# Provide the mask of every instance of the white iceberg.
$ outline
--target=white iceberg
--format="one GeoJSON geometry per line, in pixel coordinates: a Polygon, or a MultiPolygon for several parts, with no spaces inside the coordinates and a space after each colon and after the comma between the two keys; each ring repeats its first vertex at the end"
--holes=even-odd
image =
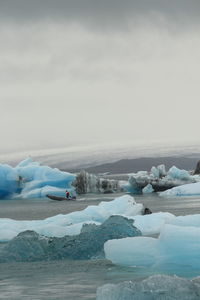
{"type": "Polygon", "coordinates": [[[0,220],[0,241],[7,241],[18,235],[21,231],[32,230],[39,234],[44,235],[49,237],[53,236],[60,237],[67,235],[79,234],[83,224],[86,223],[91,223],[100,224],[110,217],[112,215],[118,215],[129,216],[129,217],[141,214],[144,208],[142,204],[136,204],[134,198],[128,195],[124,195],[113,200],[109,202],[102,202],[98,205],[94,206],[89,206],[83,210],[70,213],[65,215],[61,214],[41,220],[23,221],[17,221],[12,219],[2,218],[0,220]]]}
{"type": "Polygon", "coordinates": [[[169,189],[163,192],[160,192],[159,195],[164,197],[173,196],[193,196],[200,195],[200,182],[196,182],[198,183],[192,183],[179,186],[169,189]]]}

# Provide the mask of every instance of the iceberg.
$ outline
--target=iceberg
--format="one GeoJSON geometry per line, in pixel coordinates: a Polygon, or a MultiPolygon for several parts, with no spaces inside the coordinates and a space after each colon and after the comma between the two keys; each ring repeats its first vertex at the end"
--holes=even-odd
{"type": "Polygon", "coordinates": [[[151,184],[147,184],[142,190],[142,193],[145,194],[149,194],[153,192],[154,192],[154,190],[151,184]]]}
{"type": "Polygon", "coordinates": [[[155,178],[159,178],[160,176],[160,174],[159,169],[154,166],[151,168],[151,175],[155,178]]]}
{"type": "Polygon", "coordinates": [[[0,218],[0,241],[8,241],[19,234],[20,232],[28,230],[33,230],[39,234],[43,234],[49,237],[55,236],[58,237],[62,237],[69,233],[71,230],[73,235],[75,229],[79,234],[83,223],[90,222],[96,223],[101,223],[103,222],[112,215],[121,215],[129,217],[139,215],[143,213],[144,208],[142,204],[137,204],[134,199],[134,198],[128,195],[124,195],[113,200],[109,202],[102,202],[97,205],[92,205],[88,207],[81,211],[76,211],[65,215],[61,214],[41,220],[22,221],[18,221],[11,219],[4,218],[0,218]]]}
{"type": "Polygon", "coordinates": [[[118,180],[101,178],[98,176],[83,171],[76,175],[66,172],[60,171],[59,169],[41,165],[37,162],[34,162],[30,157],[21,162],[14,168],[8,165],[2,164],[0,166],[0,199],[8,197],[17,198],[39,198],[46,197],[47,194],[51,194],[58,196],[65,197],[65,191],[68,190],[72,196],[75,196],[77,191],[78,194],[91,193],[108,193],[119,192],[122,190],[118,180]]]}
{"type": "Polygon", "coordinates": [[[167,174],[168,177],[172,179],[183,180],[183,181],[186,180],[186,181],[188,180],[189,181],[190,180],[192,176],[190,175],[188,171],[184,170],[181,170],[174,166],[170,168],[167,174]]]}
{"type": "Polygon", "coordinates": [[[174,166],[170,168],[167,173],[164,165],[160,165],[156,167],[154,165],[150,172],[144,171],[140,171],[136,173],[130,174],[129,178],[128,183],[124,185],[124,188],[127,192],[135,194],[148,192],[151,191],[150,185],[155,192],[160,191],[164,191],[168,189],[186,184],[194,183],[196,182],[200,182],[200,175],[191,175],[187,170],[181,170],[174,166]]]}
{"type": "Polygon", "coordinates": [[[164,225],[158,238],[148,237],[144,237],[126,238],[118,240],[107,241],[104,246],[104,249],[107,259],[110,259],[113,263],[126,266],[131,266],[150,267],[159,270],[169,270],[173,271],[177,266],[192,269],[200,269],[200,228],[194,227],[177,226],[169,224],[164,225]]]}
{"type": "Polygon", "coordinates": [[[73,195],[75,190],[71,183],[75,180],[75,175],[65,172],[63,172],[55,168],[51,168],[47,166],[41,166],[38,162],[34,162],[31,158],[29,158],[19,163],[16,167],[13,168],[10,166],[2,164],[0,166],[0,198],[12,197],[17,198],[17,197],[28,198],[36,198],[45,197],[46,194],[53,193],[59,196],[65,196],[65,190],[68,189],[73,195]]]}
{"type": "Polygon", "coordinates": [[[0,198],[4,198],[8,197],[14,193],[16,193],[20,192],[20,185],[18,180],[19,178],[17,171],[13,168],[8,165],[2,165],[1,163],[0,168],[0,198]]]}
{"type": "Polygon", "coordinates": [[[120,192],[121,188],[118,180],[110,179],[105,179],[100,177],[93,174],[90,174],[83,170],[84,171],[82,171],[76,175],[76,178],[73,184],[75,186],[77,194],[96,193],[107,193],[120,192]]]}
{"type": "Polygon", "coordinates": [[[112,216],[100,225],[90,224],[85,224],[82,228],[81,233],[78,235],[66,236],[62,238],[53,237],[49,238],[40,235],[33,231],[26,231],[21,233],[0,250],[0,262],[15,261],[28,261],[49,260],[69,258],[72,259],[89,259],[93,257],[104,257],[103,246],[106,241],[118,238],[138,236],[142,234],[137,228],[133,226],[133,221],[121,216],[112,216]]]}
{"type": "Polygon", "coordinates": [[[200,182],[195,183],[187,184],[172,188],[167,190],[163,192],[160,192],[159,195],[163,197],[178,196],[191,196],[200,195],[200,182]]]}
{"type": "Polygon", "coordinates": [[[75,178],[75,175],[65,172],[63,172],[55,168],[51,168],[47,166],[42,166],[37,162],[33,162],[31,158],[28,158],[15,167],[15,169],[21,179],[22,190],[19,197],[26,198],[38,198],[46,196],[46,194],[53,193],[59,196],[65,196],[65,190],[67,189],[73,193],[74,193],[74,189],[71,185],[75,178]]]}
{"type": "Polygon", "coordinates": [[[117,284],[107,284],[102,286],[97,289],[97,300],[131,300],[133,299],[142,300],[196,300],[200,299],[200,282],[199,278],[192,280],[187,279],[175,276],[162,275],[158,274],[159,275],[154,275],[140,281],[132,281],[124,282],[117,284]]]}

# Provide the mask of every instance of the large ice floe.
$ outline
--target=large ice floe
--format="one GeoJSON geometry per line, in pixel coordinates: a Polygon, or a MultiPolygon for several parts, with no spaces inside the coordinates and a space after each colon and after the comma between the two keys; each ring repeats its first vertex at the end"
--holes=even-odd
{"type": "Polygon", "coordinates": [[[0,250],[0,262],[13,261],[26,261],[49,260],[62,259],[66,258],[71,259],[89,259],[93,257],[104,257],[103,246],[106,241],[118,238],[138,236],[142,234],[137,228],[133,226],[133,221],[121,216],[112,216],[100,225],[90,224],[83,226],[80,235],[67,236],[60,238],[53,237],[49,238],[39,235],[33,231],[26,231],[21,233],[7,244],[4,248],[0,250]]]}
{"type": "Polygon", "coordinates": [[[161,230],[161,232],[158,238],[146,237],[127,238],[118,240],[107,241],[104,246],[106,257],[116,264],[128,266],[149,267],[159,270],[174,270],[179,266],[192,269],[200,269],[200,227],[184,226],[178,226],[169,224],[165,224],[161,230]]]}
{"type": "Polygon", "coordinates": [[[186,279],[175,276],[161,275],[155,275],[141,281],[132,281],[124,282],[117,284],[107,284],[102,286],[97,289],[97,295],[96,299],[99,300],[155,300],[200,300],[200,279],[198,278],[191,280],[186,279]]]}
{"type": "Polygon", "coordinates": [[[71,185],[75,177],[75,175],[65,172],[63,172],[55,168],[51,168],[47,166],[40,166],[39,162],[34,162],[30,157],[20,163],[15,167],[13,168],[10,166],[2,164],[0,166],[0,198],[13,197],[32,198],[36,198],[45,197],[49,193],[53,193],[54,195],[65,196],[65,190],[68,189],[73,195],[74,189],[71,185]]]}
{"type": "Polygon", "coordinates": [[[70,235],[79,234],[84,223],[93,223],[100,224],[110,217],[112,215],[121,215],[125,216],[130,217],[142,214],[144,208],[142,204],[137,204],[134,199],[134,198],[128,195],[124,195],[113,200],[109,202],[102,202],[98,205],[92,205],[88,207],[81,211],[76,211],[65,215],[61,214],[41,220],[21,221],[17,221],[12,219],[2,218],[0,220],[0,241],[7,241],[11,239],[23,231],[32,230],[36,232],[41,235],[44,235],[50,237],[54,236],[58,237],[62,237],[66,235],[70,235]]]}
{"type": "Polygon", "coordinates": [[[124,189],[129,192],[134,194],[141,193],[150,193],[154,191],[162,191],[186,184],[200,182],[200,175],[193,175],[189,173],[189,172],[185,170],[181,170],[174,166],[170,168],[167,173],[164,165],[160,165],[157,167],[152,167],[150,172],[144,171],[140,171],[136,173],[130,174],[129,177],[128,183],[124,185],[124,189]]]}

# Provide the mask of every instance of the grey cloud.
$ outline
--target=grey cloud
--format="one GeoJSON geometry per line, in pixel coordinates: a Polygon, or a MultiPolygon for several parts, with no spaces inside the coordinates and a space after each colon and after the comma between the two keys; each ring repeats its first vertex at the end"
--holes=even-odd
{"type": "Polygon", "coordinates": [[[200,54],[199,28],[198,26],[200,1],[189,1],[121,0],[78,0],[65,1],[53,0],[41,1],[0,0],[0,89],[1,97],[0,104],[1,112],[0,125],[1,151],[9,149],[24,149],[54,147],[83,142],[88,144],[115,141],[143,141],[147,144],[154,140],[186,140],[190,138],[195,140],[198,136],[199,120],[199,70],[198,65],[200,54]],[[174,35],[167,30],[172,23],[172,29],[182,30],[181,34],[174,35]],[[156,26],[159,22],[168,28],[156,26]],[[131,24],[129,30],[120,32],[131,24]],[[193,29],[187,31],[185,27],[193,29]]]}
{"type": "Polygon", "coordinates": [[[99,27],[107,25],[108,27],[115,28],[125,25],[130,22],[137,22],[139,18],[143,18],[148,22],[153,22],[157,19],[167,21],[174,23],[179,23],[179,25],[184,26],[185,24],[190,25],[199,22],[200,10],[200,1],[196,0],[174,0],[169,1],[163,0],[101,0],[43,0],[0,0],[0,19],[3,20],[18,22],[36,21],[53,20],[61,20],[82,23],[86,25],[91,25],[99,27]]]}

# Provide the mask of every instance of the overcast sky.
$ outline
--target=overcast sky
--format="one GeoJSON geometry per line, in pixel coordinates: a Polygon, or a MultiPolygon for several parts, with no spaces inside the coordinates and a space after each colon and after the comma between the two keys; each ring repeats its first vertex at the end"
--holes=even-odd
{"type": "Polygon", "coordinates": [[[116,142],[122,144],[128,141],[150,145],[154,142],[168,141],[173,144],[186,141],[199,142],[200,90],[200,1],[176,0],[171,1],[157,0],[55,0],[0,0],[0,101],[1,115],[0,119],[1,153],[24,150],[66,147],[81,144],[89,145],[116,142]]]}

